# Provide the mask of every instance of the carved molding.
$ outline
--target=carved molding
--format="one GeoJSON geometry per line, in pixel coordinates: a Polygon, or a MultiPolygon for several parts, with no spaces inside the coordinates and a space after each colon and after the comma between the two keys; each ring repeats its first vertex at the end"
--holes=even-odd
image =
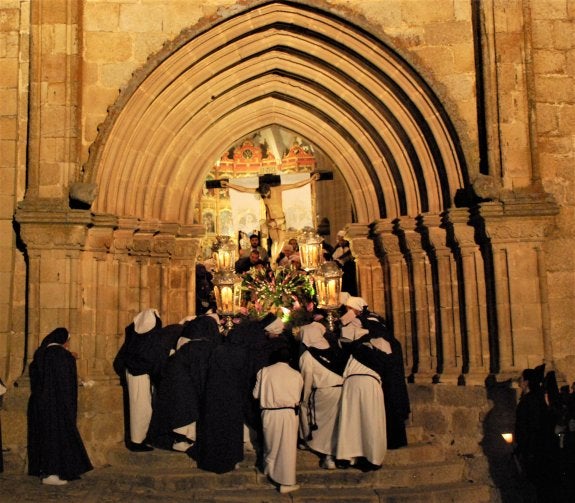
{"type": "Polygon", "coordinates": [[[485,203],[481,204],[472,219],[476,225],[480,225],[486,237],[493,242],[501,242],[541,241],[548,235],[555,223],[555,216],[559,213],[556,204],[548,199],[537,199],[524,197],[496,203],[485,203]]]}
{"type": "Polygon", "coordinates": [[[374,244],[372,240],[367,238],[355,238],[350,241],[350,247],[354,256],[358,259],[364,260],[368,260],[375,257],[374,252],[374,244]]]}

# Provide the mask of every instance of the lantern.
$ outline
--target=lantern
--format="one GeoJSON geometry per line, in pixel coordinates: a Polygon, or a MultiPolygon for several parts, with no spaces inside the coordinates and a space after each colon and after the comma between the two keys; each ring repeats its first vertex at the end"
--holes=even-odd
{"type": "Polygon", "coordinates": [[[329,329],[332,331],[334,330],[334,311],[338,309],[340,305],[339,299],[341,291],[342,277],[343,273],[335,262],[330,261],[324,263],[319,267],[314,275],[315,286],[318,304],[318,308],[328,310],[327,320],[329,329]]]}
{"type": "Polygon", "coordinates": [[[218,236],[218,250],[214,253],[214,257],[216,264],[216,271],[220,272],[225,271],[232,271],[235,266],[237,250],[235,245],[229,236],[218,236]]]}
{"type": "Polygon", "coordinates": [[[214,290],[218,313],[226,320],[225,326],[228,331],[233,327],[232,317],[240,312],[241,304],[242,282],[242,278],[230,270],[215,272],[213,280],[214,290]]]}
{"type": "Polygon", "coordinates": [[[323,238],[310,229],[309,230],[305,230],[297,237],[302,268],[307,271],[313,271],[317,269],[322,261],[323,256],[322,249],[322,244],[323,238]]]}

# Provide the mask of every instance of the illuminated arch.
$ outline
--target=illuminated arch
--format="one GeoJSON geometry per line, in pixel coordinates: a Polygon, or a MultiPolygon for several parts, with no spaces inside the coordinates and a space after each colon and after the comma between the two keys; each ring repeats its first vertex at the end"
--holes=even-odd
{"type": "Polygon", "coordinates": [[[100,193],[93,206],[94,211],[144,219],[193,223],[193,203],[213,162],[231,142],[263,127],[275,124],[296,131],[319,147],[339,169],[348,186],[358,221],[363,222],[445,210],[452,206],[456,192],[468,184],[465,165],[455,132],[440,102],[420,76],[398,54],[363,29],[319,8],[283,1],[265,3],[228,17],[199,32],[183,34],[139,73],[118,100],[102,128],[85,170],[85,181],[97,182],[100,193]]]}

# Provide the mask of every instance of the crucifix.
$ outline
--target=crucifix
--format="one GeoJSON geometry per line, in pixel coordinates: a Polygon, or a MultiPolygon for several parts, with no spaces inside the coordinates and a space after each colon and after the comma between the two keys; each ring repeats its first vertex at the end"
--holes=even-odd
{"type": "Polygon", "coordinates": [[[215,188],[229,188],[241,192],[260,195],[265,206],[266,210],[266,222],[268,229],[268,234],[272,241],[276,243],[280,243],[284,241],[286,229],[285,222],[285,216],[282,203],[282,192],[301,187],[320,180],[333,180],[333,172],[316,172],[311,175],[310,178],[291,184],[282,185],[280,175],[272,175],[268,174],[258,176],[258,187],[254,188],[250,188],[230,183],[228,179],[206,181],[206,186],[208,189],[215,188]]]}

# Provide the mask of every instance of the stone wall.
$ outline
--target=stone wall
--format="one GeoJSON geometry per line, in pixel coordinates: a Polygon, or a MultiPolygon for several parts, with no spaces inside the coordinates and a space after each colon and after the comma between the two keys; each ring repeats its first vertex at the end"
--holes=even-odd
{"type": "MultiPolygon", "coordinates": [[[[183,30],[195,26],[198,31],[220,16],[235,12],[234,2],[159,1],[117,2],[48,0],[39,4],[14,0],[3,2],[0,29],[3,70],[1,79],[2,107],[2,201],[0,223],[9,239],[0,243],[2,281],[0,343],[3,378],[12,379],[21,371],[21,358],[25,331],[25,264],[11,220],[16,203],[23,199],[27,176],[30,192],[49,198],[65,198],[67,181],[76,179],[79,167],[88,159],[88,151],[106,114],[135,72],[183,30]],[[29,38],[31,25],[37,31],[44,56],[39,70],[45,83],[32,83],[39,92],[28,117],[29,55],[37,53],[29,38]],[[42,141],[36,139],[38,116],[42,109],[42,141]],[[31,148],[27,157],[27,127],[32,122],[31,148]],[[67,122],[65,135],[57,128],[67,122]]],[[[489,160],[490,173],[507,190],[529,187],[532,181],[554,196],[561,208],[552,240],[546,241],[542,266],[546,271],[549,301],[543,314],[554,357],[566,379],[573,378],[573,360],[568,349],[574,321],[568,314],[574,304],[572,227],[573,199],[573,73],[573,0],[541,0],[534,2],[502,2],[491,0],[482,3],[481,24],[484,34],[484,72],[489,98],[487,108],[492,145],[489,160]]],[[[322,6],[347,17],[394,47],[428,80],[457,125],[471,171],[477,170],[479,158],[473,36],[473,6],[465,0],[432,0],[425,2],[393,0],[377,3],[333,1],[322,6]]]]}
{"type": "Polygon", "coordinates": [[[548,328],[551,333],[555,363],[569,381],[573,381],[575,377],[575,357],[573,353],[573,338],[575,334],[575,317],[570,315],[575,307],[575,248],[573,244],[575,233],[573,222],[575,215],[575,32],[575,1],[544,0],[531,2],[532,24],[531,38],[533,46],[533,87],[532,106],[536,121],[536,145],[535,158],[541,183],[545,191],[552,194],[561,208],[556,227],[544,250],[549,292],[548,328]]]}
{"type": "MultiPolygon", "coordinates": [[[[478,368],[477,381],[489,371],[486,326],[497,317],[501,362],[508,373],[543,362],[558,369],[560,379],[575,380],[575,357],[572,350],[575,299],[574,162],[575,142],[575,0],[486,0],[478,3],[465,0],[391,0],[376,2],[335,0],[312,3],[352,22],[392,47],[429,85],[454,124],[476,193],[487,200],[477,211],[483,242],[492,246],[495,285],[481,283],[482,252],[464,210],[456,209],[448,214],[462,252],[461,267],[478,279],[462,293],[471,307],[466,326],[476,327],[472,364],[478,368]],[[477,292],[497,295],[496,311],[489,314],[477,292]],[[485,102],[477,103],[478,82],[483,85],[485,102]],[[481,73],[474,63],[481,53],[481,73]],[[479,42],[473,35],[474,26],[482,36],[479,42]]],[[[97,292],[115,285],[118,260],[109,256],[110,244],[101,246],[104,232],[114,233],[114,239],[151,230],[131,225],[115,227],[69,209],[68,186],[81,179],[101,126],[123,92],[130,88],[148,63],[170,49],[183,30],[199,33],[243,10],[264,2],[169,0],[100,1],[96,0],[4,0],[0,8],[0,234],[9,238],[0,240],[0,377],[10,384],[24,372],[26,358],[53,324],[71,321],[84,337],[81,344],[89,356],[82,364],[86,379],[92,370],[102,373],[118,341],[102,346],[95,341],[104,330],[107,337],[118,337],[122,324],[94,314],[110,308],[108,299],[97,292]],[[44,224],[45,242],[58,238],[58,231],[78,224],[86,234],[83,248],[63,247],[34,254],[19,225],[44,224]],[[89,299],[82,314],[69,310],[89,299]],[[13,214],[20,203],[19,222],[13,214]],[[90,278],[86,285],[77,278],[90,278]],[[39,290],[28,287],[32,280],[39,290]]],[[[433,328],[421,306],[430,303],[432,285],[420,280],[413,314],[408,296],[408,272],[403,255],[417,256],[418,277],[423,278],[431,271],[418,232],[417,216],[428,226],[439,266],[447,274],[456,272],[439,215],[408,215],[399,223],[379,221],[382,254],[378,257],[364,221],[349,230],[356,240],[363,291],[379,310],[391,305],[408,335],[411,315],[420,317],[422,347],[428,348],[426,374],[433,375],[433,348],[425,342],[433,328]],[[391,270],[397,271],[387,291],[383,290],[381,276],[391,270]]],[[[461,335],[450,321],[459,317],[459,305],[455,301],[442,307],[447,334],[461,335]]],[[[451,358],[450,380],[459,377],[461,348],[454,344],[447,356],[451,358]]],[[[450,285],[437,284],[447,297],[458,289],[457,277],[450,285]]],[[[350,195],[356,198],[363,188],[358,182],[350,195]]],[[[178,231],[167,231],[175,239],[178,231]]]]}
{"type": "Polygon", "coordinates": [[[11,381],[22,372],[22,360],[25,344],[25,328],[26,274],[24,258],[20,241],[14,228],[13,217],[17,203],[24,198],[26,180],[29,72],[29,36],[30,32],[29,3],[15,0],[2,2],[0,9],[0,89],[0,234],[0,316],[0,379],[11,381]]]}

